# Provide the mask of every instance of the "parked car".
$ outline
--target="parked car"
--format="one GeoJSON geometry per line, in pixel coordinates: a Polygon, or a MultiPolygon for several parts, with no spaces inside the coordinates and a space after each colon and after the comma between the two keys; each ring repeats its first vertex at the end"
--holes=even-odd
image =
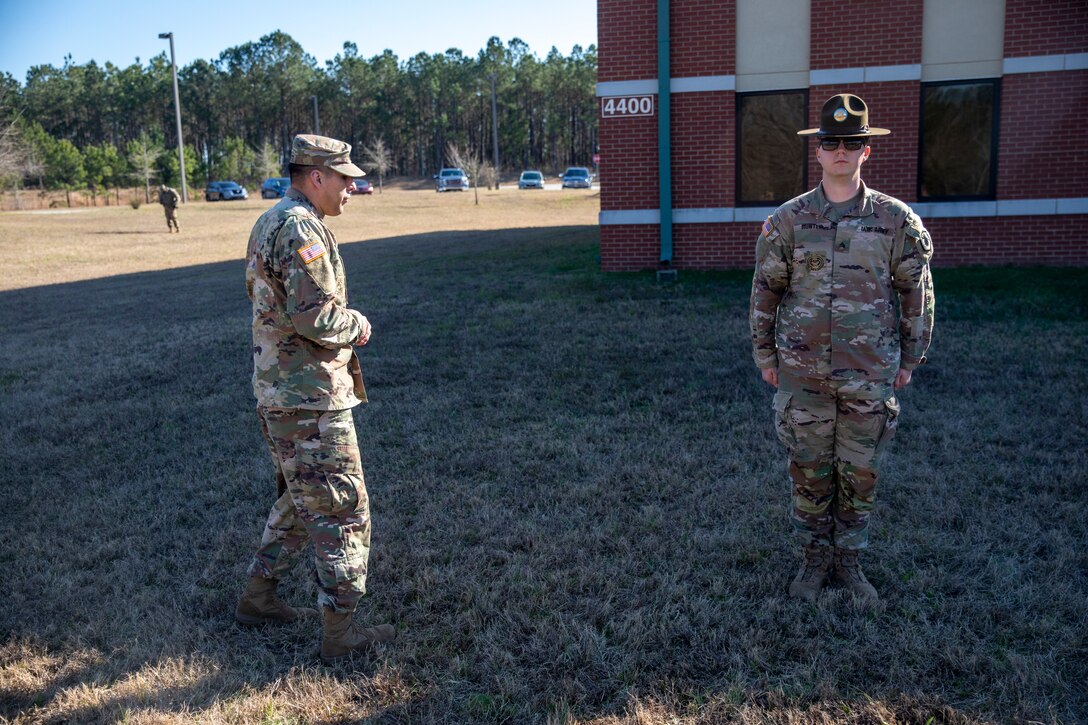
{"type": "Polygon", "coordinates": [[[526,170],[521,173],[518,183],[518,189],[544,189],[544,179],[543,175],[540,171],[532,170],[526,170]]]}
{"type": "Polygon", "coordinates": [[[434,176],[435,182],[435,187],[437,192],[452,190],[464,191],[469,189],[469,178],[464,171],[458,168],[442,168],[438,174],[434,176]]]}
{"type": "Polygon", "coordinates": [[[373,193],[373,188],[370,182],[363,178],[356,178],[353,183],[353,186],[348,190],[352,194],[365,194],[369,195],[373,193]]]}
{"type": "Polygon", "coordinates": [[[261,196],[265,199],[283,197],[290,186],[290,179],[286,177],[267,178],[262,184],[261,189],[261,196]]]}
{"type": "Polygon", "coordinates": [[[215,181],[208,184],[205,190],[205,199],[208,201],[230,200],[235,199],[244,200],[248,198],[248,192],[241,186],[235,182],[231,181],[215,181]]]}
{"type": "Polygon", "coordinates": [[[592,180],[592,176],[588,168],[584,167],[568,167],[561,177],[563,189],[570,188],[582,188],[587,189],[591,188],[592,180]]]}

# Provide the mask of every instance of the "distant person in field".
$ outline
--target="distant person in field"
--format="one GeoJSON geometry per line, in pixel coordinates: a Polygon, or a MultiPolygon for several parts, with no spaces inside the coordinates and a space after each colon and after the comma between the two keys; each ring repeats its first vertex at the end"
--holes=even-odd
{"type": "Polygon", "coordinates": [[[322,219],[341,214],[354,179],[365,173],[351,162],[349,144],[323,136],[299,135],[293,139],[289,173],[292,184],[285,197],[258,218],[248,242],[246,284],[252,304],[253,385],[261,427],[276,471],[278,496],[269,513],[261,543],[249,568],[249,580],[236,609],[236,618],[244,624],[289,623],[317,611],[288,606],[276,596],[276,584],[289,570],[288,554],[312,542],[315,556],[319,607],[324,622],[320,656],[328,662],[393,638],[394,628],[387,624],[363,628],[352,617],[365,590],[370,544],[370,514],[352,408],[367,399],[355,346],[368,343],[372,327],[364,315],[348,306],[344,265],[334,235],[322,219]]]}
{"type": "Polygon", "coordinates": [[[177,210],[180,199],[178,191],[164,184],[159,188],[159,203],[163,206],[166,218],[168,228],[168,232],[173,231],[180,233],[177,218],[177,210]]]}
{"type": "Polygon", "coordinates": [[[934,321],[934,296],[930,267],[932,241],[921,220],[904,202],[868,188],[861,180],[861,168],[871,154],[870,137],[890,134],[886,129],[869,127],[867,104],[853,94],[839,94],[823,105],[819,128],[797,132],[816,137],[816,158],[823,171],[821,185],[779,207],[765,222],[756,244],[756,264],[751,295],[750,324],[755,362],[765,382],[777,388],[773,404],[778,436],[787,448],[792,489],[792,522],[803,543],[801,567],[789,588],[790,595],[814,602],[828,579],[871,601],[879,596],[860,568],[859,555],[869,542],[869,525],[882,454],[896,431],[900,407],[894,391],[909,384],[914,370],[925,361],[934,321]]]}

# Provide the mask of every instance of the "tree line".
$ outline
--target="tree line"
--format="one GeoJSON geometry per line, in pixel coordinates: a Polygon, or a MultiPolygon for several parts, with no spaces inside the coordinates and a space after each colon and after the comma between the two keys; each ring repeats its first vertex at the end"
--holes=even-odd
{"type": "MultiPolygon", "coordinates": [[[[214,61],[198,60],[178,69],[186,175],[190,187],[225,178],[252,185],[267,177],[284,175],[292,135],[315,130],[314,102],[321,133],[348,141],[357,151],[381,149],[386,171],[409,176],[429,176],[448,162],[448,150],[457,149],[486,166],[496,157],[491,128],[493,92],[498,133],[499,171],[534,167],[554,172],[567,165],[588,165],[597,148],[596,47],[575,46],[566,57],[554,48],[541,60],[518,38],[504,44],[495,36],[472,58],[453,48],[441,54],[420,53],[403,61],[390,51],[364,59],[351,41],[322,68],[291,36],[279,31],[224,51],[214,61]]],[[[23,85],[7,73],[0,74],[0,177],[23,188],[100,190],[180,181],[171,67],[165,52],[141,66],[139,60],[125,68],[95,63],[33,66],[23,85]]]]}

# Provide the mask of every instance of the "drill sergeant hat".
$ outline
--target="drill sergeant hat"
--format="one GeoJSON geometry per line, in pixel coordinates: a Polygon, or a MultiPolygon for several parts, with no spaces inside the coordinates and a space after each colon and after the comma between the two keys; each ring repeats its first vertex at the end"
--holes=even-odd
{"type": "Polygon", "coordinates": [[[796,132],[800,135],[805,136],[813,135],[821,137],[856,138],[889,135],[891,130],[869,126],[868,109],[864,101],[856,95],[845,93],[832,96],[824,105],[821,112],[820,127],[796,132]]]}
{"type": "Polygon", "coordinates": [[[351,146],[345,142],[322,136],[307,134],[295,135],[292,141],[290,163],[308,166],[327,167],[345,176],[352,177],[360,177],[365,176],[365,172],[350,161],[351,146]]]}

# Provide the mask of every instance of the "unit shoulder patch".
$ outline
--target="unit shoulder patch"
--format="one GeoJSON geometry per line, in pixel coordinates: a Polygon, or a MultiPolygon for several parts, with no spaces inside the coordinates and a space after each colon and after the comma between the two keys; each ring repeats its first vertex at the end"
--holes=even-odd
{"type": "Polygon", "coordinates": [[[780,233],[777,227],[777,220],[776,220],[773,215],[767,217],[761,228],[761,235],[769,241],[774,241],[780,234],[780,233]]]}

